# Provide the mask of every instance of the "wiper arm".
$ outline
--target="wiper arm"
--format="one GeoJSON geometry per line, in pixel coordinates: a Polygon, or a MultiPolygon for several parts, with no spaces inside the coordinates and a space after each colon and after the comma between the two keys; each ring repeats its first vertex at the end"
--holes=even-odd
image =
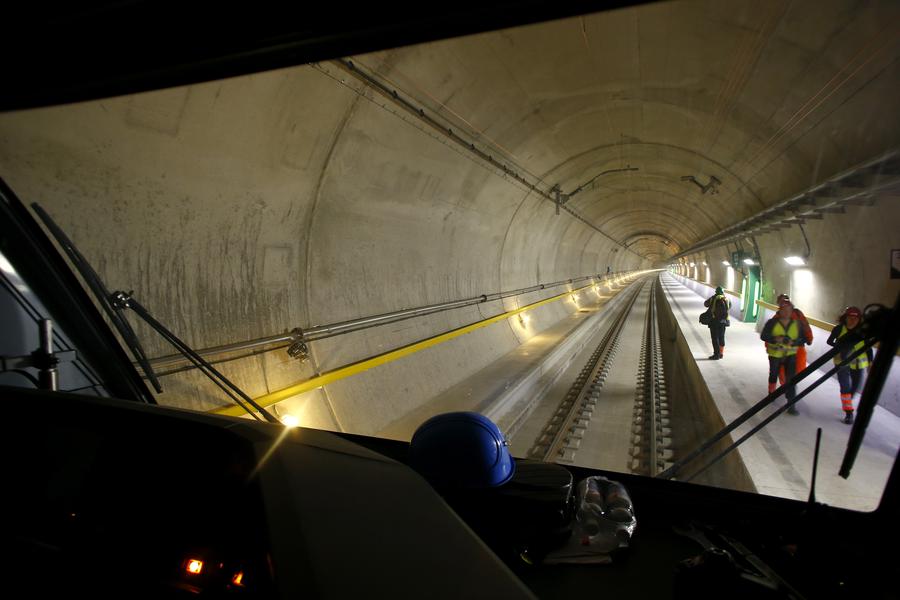
{"type": "Polygon", "coordinates": [[[278,423],[279,421],[258,404],[158,321],[128,293],[120,291],[110,293],[97,273],[62,230],[42,208],[35,203],[31,206],[57,241],[94,294],[158,393],[163,392],[158,380],[135,333],[120,311],[127,308],[132,310],[188,359],[228,395],[230,399],[247,411],[254,419],[261,420],[247,405],[261,414],[269,422],[278,423]]]}
{"type": "Polygon", "coordinates": [[[32,208],[53,236],[79,273],[98,301],[143,370],[157,393],[162,393],[162,388],[135,333],[129,324],[119,313],[111,302],[111,296],[100,277],[64,232],[42,208],[36,203],[31,203],[32,208]]]}
{"type": "Polygon", "coordinates": [[[128,293],[117,291],[110,296],[111,305],[118,309],[128,308],[132,310],[197,367],[237,404],[255,419],[261,420],[250,408],[257,410],[268,422],[279,423],[279,421],[197,353],[152,316],[147,310],[128,293]]]}

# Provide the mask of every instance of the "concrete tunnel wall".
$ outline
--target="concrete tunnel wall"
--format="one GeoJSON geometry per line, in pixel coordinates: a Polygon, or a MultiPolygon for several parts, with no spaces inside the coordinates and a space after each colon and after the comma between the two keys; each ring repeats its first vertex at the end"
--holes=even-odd
{"type": "MultiPolygon", "coordinates": [[[[326,323],[596,273],[647,266],[635,256],[611,254],[611,242],[543,200],[534,198],[448,148],[306,67],[209,84],[10,115],[4,121],[5,164],[4,175],[23,200],[39,202],[56,218],[112,288],[134,289],[138,299],[185,340],[200,348],[278,333],[294,327],[326,323]]],[[[514,348],[525,338],[518,324],[502,323],[327,387],[301,399],[304,424],[372,434],[405,412],[514,348]]],[[[499,301],[313,343],[311,362],[303,366],[280,351],[222,365],[223,372],[254,397],[313,375],[500,312],[499,301]]],[[[224,403],[217,390],[196,372],[164,377],[161,401],[204,410],[224,403]]],[[[537,332],[567,314],[558,302],[537,310],[529,328],[537,332]]],[[[136,325],[151,357],[172,351],[147,327],[136,325]]],[[[560,292],[561,288],[506,301],[509,308],[560,292]]]]}
{"type": "MultiPolygon", "coordinates": [[[[613,172],[575,197],[568,204],[627,250],[492,169],[473,158],[329,62],[132,96],[0,115],[1,174],[24,201],[39,201],[68,233],[112,288],[134,289],[137,298],[188,343],[203,348],[346,319],[591,274],[666,265],[673,254],[821,180],[900,144],[898,45],[884,31],[900,17],[897,3],[803,2],[706,2],[661,3],[353,57],[357,62],[510,164],[524,165],[537,181],[570,191],[598,173],[633,165],[638,171],[613,172]],[[705,194],[682,176],[721,180],[717,195],[705,194]]],[[[565,316],[572,306],[562,302],[540,308],[526,331],[515,322],[500,323],[286,402],[310,426],[372,434],[565,316]]],[[[877,300],[891,305],[900,285],[879,266],[884,249],[900,247],[896,197],[885,196],[872,207],[855,207],[807,226],[817,286],[791,290],[808,313],[825,318],[846,304],[877,300]]],[[[223,364],[223,371],[254,397],[313,375],[500,312],[498,301],[315,342],[310,363],[302,365],[278,351],[223,364]]],[[[197,372],[166,376],[161,402],[204,410],[224,404],[223,396],[197,372]]],[[[800,239],[796,228],[759,238],[765,278],[779,292],[790,274],[780,257],[800,239]]],[[[171,353],[155,334],[139,324],[137,329],[151,357],[171,353]]],[[[505,301],[509,309],[560,292],[554,289],[505,301]]],[[[718,249],[707,253],[715,273],[718,249]]]]}

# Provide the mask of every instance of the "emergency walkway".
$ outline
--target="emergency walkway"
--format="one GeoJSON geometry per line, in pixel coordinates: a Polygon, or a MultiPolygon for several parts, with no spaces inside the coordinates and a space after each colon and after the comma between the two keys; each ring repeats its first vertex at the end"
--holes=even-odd
{"type": "MultiPolygon", "coordinates": [[[[841,478],[837,473],[844,454],[851,427],[843,424],[838,382],[832,376],[798,403],[799,415],[783,414],[737,448],[758,491],[763,494],[803,500],[808,497],[817,427],[823,428],[815,494],[818,501],[829,505],[869,512],[877,507],[900,445],[900,418],[881,406],[876,407],[854,467],[848,479],[841,478]]],[[[704,297],[680,282],[672,274],[664,273],[662,277],[663,288],[691,352],[725,422],[730,423],[767,394],[768,360],[755,323],[745,323],[733,318],[726,332],[726,349],[723,361],[707,359],[712,352],[709,329],[698,322],[705,298],[712,295],[713,289],[704,297]]],[[[752,417],[731,434],[735,441],[785,402],[782,397],[752,417]]],[[[822,376],[813,374],[796,386],[798,393],[822,376]]],[[[712,454],[698,458],[692,465],[699,469],[712,454]]],[[[829,333],[817,328],[813,334],[824,339],[829,333]]]]}

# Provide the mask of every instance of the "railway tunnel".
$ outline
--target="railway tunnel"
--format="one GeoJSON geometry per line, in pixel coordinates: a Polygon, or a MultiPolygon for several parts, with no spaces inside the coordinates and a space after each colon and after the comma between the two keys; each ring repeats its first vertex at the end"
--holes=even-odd
{"type": "MultiPolygon", "coordinates": [[[[511,431],[514,449],[526,455],[575,381],[629,293],[658,279],[669,291],[653,291],[665,330],[663,379],[694,402],[686,424],[672,405],[671,449],[698,443],[728,420],[728,409],[715,401],[734,394],[717,384],[670,297],[692,289],[700,300],[719,284],[729,291],[742,332],[758,331],[780,292],[821,323],[820,342],[846,305],[894,304],[900,275],[900,118],[895,107],[900,85],[900,7],[891,2],[708,2],[652,3],[150,91],[48,106],[13,97],[0,117],[0,166],[5,183],[25,202],[37,202],[67,234],[110,289],[126,291],[268,411],[311,428],[406,440],[427,417],[449,409],[482,411],[511,431]]],[[[163,390],[154,396],[160,404],[204,412],[245,414],[144,323],[130,319],[163,390]]],[[[629,317],[621,344],[635,346],[612,366],[591,412],[633,446],[635,390],[624,392],[627,424],[602,415],[613,377],[635,379],[643,320],[629,317]]],[[[797,498],[806,481],[791,490],[764,484],[734,455],[718,484],[797,498]]],[[[897,384],[886,387],[877,412],[890,433],[900,412],[897,384]]],[[[753,358],[764,362],[747,397],[764,388],[765,362],[761,341],[753,358]]],[[[617,447],[629,457],[605,468],[628,470],[639,450],[617,447]]]]}

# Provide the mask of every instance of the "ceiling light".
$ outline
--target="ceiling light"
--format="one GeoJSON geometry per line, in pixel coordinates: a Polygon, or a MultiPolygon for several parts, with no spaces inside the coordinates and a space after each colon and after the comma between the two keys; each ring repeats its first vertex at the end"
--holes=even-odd
{"type": "Polygon", "coordinates": [[[752,258],[746,258],[742,261],[747,265],[754,265],[756,264],[752,258]]]}
{"type": "Polygon", "coordinates": [[[688,265],[692,268],[694,268],[696,263],[692,262],[688,265]]]}
{"type": "Polygon", "coordinates": [[[708,266],[707,262],[705,261],[703,261],[702,264],[704,266],[708,266]]]}
{"type": "Polygon", "coordinates": [[[789,265],[794,266],[803,266],[807,263],[803,257],[795,256],[784,257],[784,259],[789,265]]]}
{"type": "Polygon", "coordinates": [[[730,266],[730,263],[727,261],[722,261],[722,264],[725,266],[730,266]]]}

